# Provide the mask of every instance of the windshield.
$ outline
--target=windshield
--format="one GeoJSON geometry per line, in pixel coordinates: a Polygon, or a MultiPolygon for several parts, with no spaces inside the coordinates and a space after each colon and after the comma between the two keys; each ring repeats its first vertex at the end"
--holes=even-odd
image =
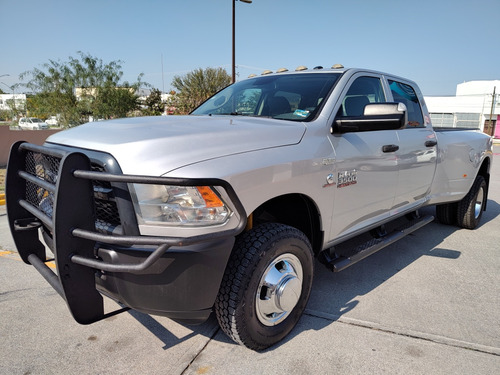
{"type": "Polygon", "coordinates": [[[42,121],[41,119],[35,118],[30,118],[30,121],[33,123],[41,123],[42,121]]]}
{"type": "Polygon", "coordinates": [[[340,76],[340,73],[304,73],[300,74],[284,74],[258,77],[238,82],[224,89],[209,99],[190,114],[197,115],[238,115],[262,117],[269,117],[277,119],[301,121],[305,121],[313,119],[327,96],[340,76]]]}

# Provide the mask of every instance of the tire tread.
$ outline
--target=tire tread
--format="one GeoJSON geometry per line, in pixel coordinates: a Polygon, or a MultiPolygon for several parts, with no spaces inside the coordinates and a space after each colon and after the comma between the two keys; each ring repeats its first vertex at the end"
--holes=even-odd
{"type": "Polygon", "coordinates": [[[266,223],[258,226],[240,236],[237,240],[234,247],[233,252],[228,262],[215,303],[215,311],[218,322],[222,330],[232,339],[236,342],[249,348],[255,350],[262,350],[274,343],[266,344],[256,342],[251,338],[246,327],[246,322],[239,315],[238,304],[242,297],[265,249],[262,249],[263,245],[269,242],[274,238],[286,236],[299,238],[309,244],[307,237],[301,232],[292,227],[283,224],[275,223],[266,223]]]}
{"type": "MultiPolygon", "coordinates": [[[[475,203],[477,195],[480,189],[485,189],[486,183],[484,176],[478,175],[475,180],[470,190],[466,196],[462,200],[458,202],[457,213],[457,221],[459,226],[463,228],[470,229],[475,229],[479,224],[480,219],[482,215],[480,214],[476,220],[474,212],[475,210],[475,203]]],[[[483,206],[484,208],[484,201],[483,206]]]]}

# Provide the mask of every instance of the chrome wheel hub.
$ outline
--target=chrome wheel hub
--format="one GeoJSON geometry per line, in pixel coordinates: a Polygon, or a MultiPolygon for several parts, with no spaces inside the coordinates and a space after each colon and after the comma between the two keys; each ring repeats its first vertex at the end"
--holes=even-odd
{"type": "Polygon", "coordinates": [[[475,209],[474,215],[475,219],[478,219],[481,213],[483,203],[484,195],[484,191],[481,187],[481,189],[479,189],[478,195],[477,195],[474,209],[475,209]]]}
{"type": "Polygon", "coordinates": [[[303,273],[301,264],[298,258],[292,254],[283,254],[272,261],[263,274],[260,280],[257,291],[256,300],[256,310],[259,321],[266,326],[272,326],[280,323],[289,315],[298,302],[302,291],[302,287],[303,273]]]}

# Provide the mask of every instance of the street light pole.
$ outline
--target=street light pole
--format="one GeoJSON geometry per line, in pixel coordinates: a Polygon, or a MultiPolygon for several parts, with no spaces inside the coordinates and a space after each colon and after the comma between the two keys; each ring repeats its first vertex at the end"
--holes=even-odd
{"type": "MultiPolygon", "coordinates": [[[[234,83],[236,79],[236,74],[235,65],[236,67],[235,58],[235,4],[237,0],[232,0],[232,83],[234,83]]],[[[239,0],[239,1],[250,4],[253,1],[249,0],[239,0]]]]}

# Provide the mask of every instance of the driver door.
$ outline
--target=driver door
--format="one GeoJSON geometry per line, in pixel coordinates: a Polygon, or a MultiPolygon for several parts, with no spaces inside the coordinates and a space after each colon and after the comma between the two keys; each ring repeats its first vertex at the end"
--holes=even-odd
{"type": "MultiPolygon", "coordinates": [[[[384,147],[398,144],[397,130],[383,130],[346,133],[342,134],[333,134],[330,139],[336,154],[336,186],[331,233],[333,238],[345,236],[371,225],[389,216],[390,210],[393,205],[398,181],[398,166],[396,154],[389,147],[384,147]]],[[[353,77],[344,91],[336,117],[355,117],[362,116],[366,104],[386,102],[386,95],[384,91],[381,77],[369,74],[364,75],[358,74],[353,77]]]]}

